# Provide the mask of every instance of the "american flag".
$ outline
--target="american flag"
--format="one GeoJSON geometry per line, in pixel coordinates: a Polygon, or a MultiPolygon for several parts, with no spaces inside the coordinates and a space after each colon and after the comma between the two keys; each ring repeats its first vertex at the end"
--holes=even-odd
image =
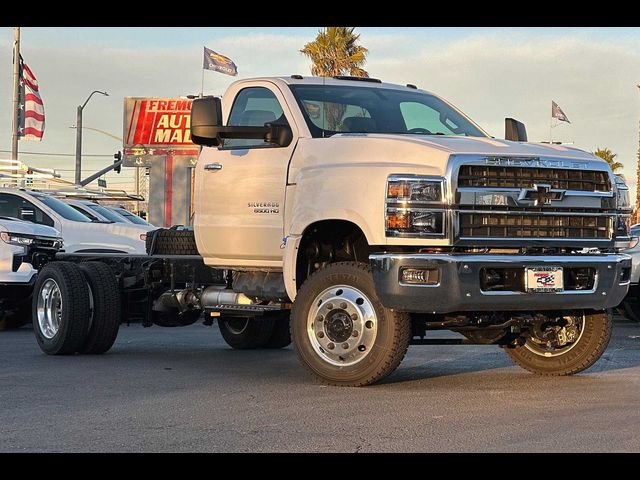
{"type": "Polygon", "coordinates": [[[45,114],[43,102],[40,94],[37,79],[31,70],[20,55],[19,97],[18,128],[18,137],[27,140],[41,141],[44,134],[45,124],[45,114]]]}

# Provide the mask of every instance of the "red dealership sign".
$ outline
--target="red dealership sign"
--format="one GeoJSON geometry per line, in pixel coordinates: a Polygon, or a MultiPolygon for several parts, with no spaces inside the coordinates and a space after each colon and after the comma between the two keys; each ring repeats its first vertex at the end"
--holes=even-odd
{"type": "Polygon", "coordinates": [[[157,98],[125,97],[124,101],[123,142],[125,166],[150,166],[155,157],[168,155],[175,156],[197,156],[199,152],[199,147],[192,143],[190,132],[190,115],[192,100],[184,98],[157,98]]]}
{"type": "Polygon", "coordinates": [[[190,113],[192,100],[179,98],[138,98],[126,97],[124,107],[124,147],[157,147],[196,146],[191,142],[190,129],[190,113]]]}

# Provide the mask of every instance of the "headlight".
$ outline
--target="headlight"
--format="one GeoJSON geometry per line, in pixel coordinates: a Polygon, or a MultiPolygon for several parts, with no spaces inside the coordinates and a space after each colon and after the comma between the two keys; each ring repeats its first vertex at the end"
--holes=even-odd
{"type": "Polygon", "coordinates": [[[402,202],[438,203],[442,203],[443,199],[443,195],[442,180],[433,180],[421,179],[418,177],[415,179],[408,177],[397,177],[393,176],[388,178],[387,189],[387,198],[402,202]]]}
{"type": "Polygon", "coordinates": [[[22,236],[16,234],[12,234],[7,232],[0,232],[0,237],[5,243],[13,245],[26,246],[33,244],[33,238],[22,236]]]}
{"type": "Polygon", "coordinates": [[[445,236],[445,213],[443,209],[444,197],[444,184],[442,178],[424,177],[404,175],[392,175],[387,179],[385,223],[387,236],[416,237],[422,237],[445,236]]]}
{"type": "Polygon", "coordinates": [[[629,241],[627,242],[616,242],[616,248],[619,248],[621,252],[624,251],[632,249],[638,246],[638,244],[640,240],[640,238],[636,236],[631,236],[629,241]]]}

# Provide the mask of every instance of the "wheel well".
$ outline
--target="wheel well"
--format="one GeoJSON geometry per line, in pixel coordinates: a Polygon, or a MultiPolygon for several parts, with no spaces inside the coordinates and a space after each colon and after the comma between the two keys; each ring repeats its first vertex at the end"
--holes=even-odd
{"type": "Polygon", "coordinates": [[[296,260],[296,284],[298,289],[310,274],[318,269],[330,263],[342,261],[367,261],[371,249],[362,230],[354,223],[342,220],[324,220],[309,225],[303,233],[296,260]]]}

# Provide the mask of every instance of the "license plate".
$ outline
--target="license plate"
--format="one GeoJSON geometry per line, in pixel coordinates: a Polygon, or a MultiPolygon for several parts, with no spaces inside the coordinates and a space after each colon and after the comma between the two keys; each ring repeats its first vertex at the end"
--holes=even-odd
{"type": "Polygon", "coordinates": [[[533,293],[546,293],[563,292],[563,267],[546,267],[530,267],[526,268],[526,291],[533,293]]]}

